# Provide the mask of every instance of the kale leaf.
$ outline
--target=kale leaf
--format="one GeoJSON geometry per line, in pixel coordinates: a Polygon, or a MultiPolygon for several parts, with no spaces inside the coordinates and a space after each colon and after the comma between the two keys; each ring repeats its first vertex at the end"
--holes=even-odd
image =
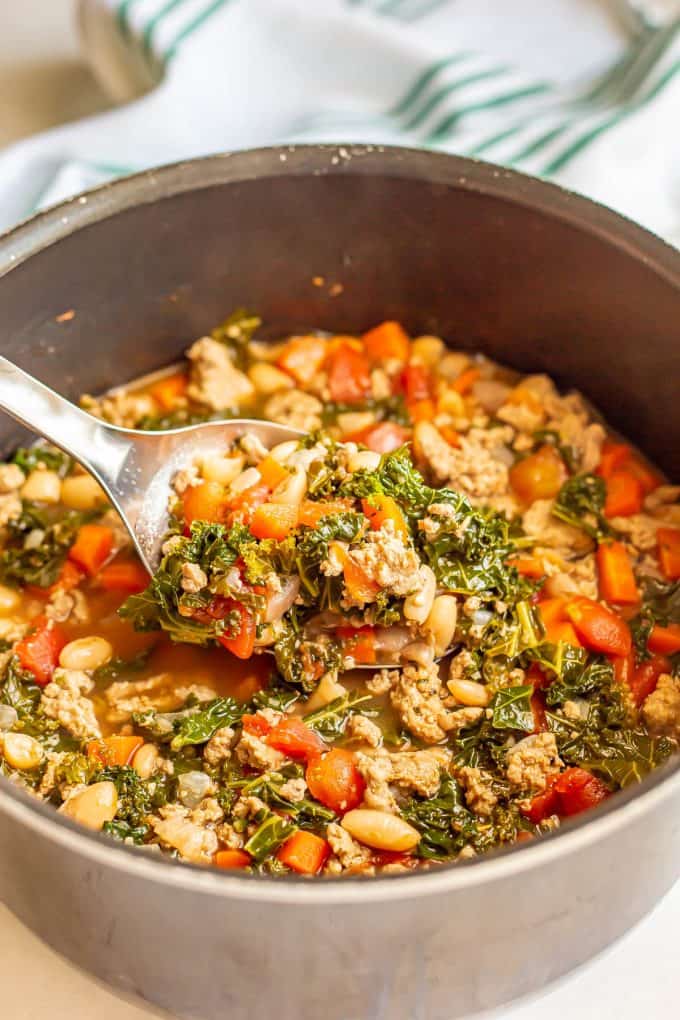
{"type": "Polygon", "coordinates": [[[136,826],[131,825],[130,822],[121,820],[106,821],[102,828],[103,832],[111,836],[118,841],[130,841],[136,845],[143,845],[146,837],[150,832],[149,826],[143,823],[136,826]]]}
{"type": "Polygon", "coordinates": [[[27,475],[39,468],[44,468],[55,472],[62,478],[69,474],[73,465],[73,461],[71,457],[56,448],[41,444],[32,446],[28,448],[22,447],[17,449],[12,459],[12,463],[16,464],[27,475]]]}
{"type": "Polygon", "coordinates": [[[359,690],[350,691],[319,709],[302,717],[305,723],[326,739],[331,740],[341,736],[344,731],[348,719],[357,710],[359,705],[372,700],[372,695],[363,693],[359,690]]]}
{"type": "Polygon", "coordinates": [[[573,476],[563,484],[556,498],[552,511],[553,515],[564,522],[582,530],[591,537],[598,540],[611,533],[611,529],[604,515],[604,508],[606,497],[606,483],[601,477],[587,473],[573,476]]]}
{"type": "Polygon", "coordinates": [[[239,721],[245,709],[230,697],[216,699],[182,716],[175,724],[173,737],[170,745],[172,750],[177,751],[187,746],[201,744],[207,742],[219,728],[230,726],[239,721]]]}
{"type": "Polygon", "coordinates": [[[446,859],[457,854],[476,833],[477,827],[474,815],[465,806],[461,785],[451,775],[443,774],[438,793],[433,797],[425,799],[414,796],[408,800],[402,808],[403,817],[420,832],[421,838],[416,851],[423,858],[439,860],[446,859]]]}
{"type": "Polygon", "coordinates": [[[531,733],[535,728],[535,722],[531,704],[531,697],[533,693],[533,685],[518,685],[503,688],[496,693],[489,706],[492,712],[492,724],[495,729],[519,730],[531,733]]]}
{"type": "Polygon", "coordinates": [[[256,816],[256,820],[260,823],[255,831],[245,844],[244,850],[252,856],[255,861],[260,862],[280,846],[298,827],[286,817],[270,812],[265,812],[263,820],[256,816]]]}
{"type": "Polygon", "coordinates": [[[46,589],[54,583],[81,526],[99,516],[102,510],[83,512],[70,510],[55,516],[54,512],[48,509],[39,508],[34,504],[25,501],[20,517],[7,524],[7,541],[0,555],[0,579],[3,583],[28,584],[46,589]],[[39,544],[27,541],[30,534],[42,533],[39,544]]]}

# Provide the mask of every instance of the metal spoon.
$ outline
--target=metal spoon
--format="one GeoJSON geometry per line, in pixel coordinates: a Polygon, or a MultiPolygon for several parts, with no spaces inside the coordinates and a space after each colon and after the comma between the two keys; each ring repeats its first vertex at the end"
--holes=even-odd
{"type": "Polygon", "coordinates": [[[246,419],[235,419],[185,427],[177,430],[148,432],[118,427],[99,420],[62,397],[0,355],[0,409],[72,457],[97,479],[124,523],[144,564],[151,574],[158,567],[163,539],[168,527],[168,501],[172,479],[176,472],[188,467],[199,457],[223,452],[228,443],[246,432],[253,434],[268,448],[287,440],[300,438],[305,433],[276,423],[246,419]]]}

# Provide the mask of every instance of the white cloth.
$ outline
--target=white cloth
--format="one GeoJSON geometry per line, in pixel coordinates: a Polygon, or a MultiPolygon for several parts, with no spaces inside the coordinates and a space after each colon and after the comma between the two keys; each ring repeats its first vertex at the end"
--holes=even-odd
{"type": "Polygon", "coordinates": [[[115,98],[127,103],[113,110],[24,140],[0,153],[0,227],[5,227],[45,205],[110,178],[158,164],[207,153],[286,142],[359,141],[423,146],[479,157],[553,179],[617,209],[678,244],[680,236],[680,21],[662,29],[644,28],[629,37],[602,0],[428,0],[80,0],[84,48],[96,73],[115,98]]]}

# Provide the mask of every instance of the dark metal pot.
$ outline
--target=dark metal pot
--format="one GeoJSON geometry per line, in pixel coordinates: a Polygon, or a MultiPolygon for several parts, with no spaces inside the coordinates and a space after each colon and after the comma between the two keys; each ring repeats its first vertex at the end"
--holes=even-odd
{"type": "MultiPolygon", "coordinates": [[[[314,325],[342,331],[358,330],[382,318],[400,318],[413,332],[441,334],[460,347],[479,349],[521,370],[548,371],[560,384],[577,386],[670,474],[680,474],[680,410],[677,399],[680,307],[680,254],[621,218],[581,198],[504,170],[452,157],[395,149],[311,147],[219,156],[144,174],[91,193],[35,218],[0,240],[3,352],[70,397],[102,389],[171,361],[194,339],[238,304],[255,308],[278,331],[314,325]]],[[[443,1020],[505,1001],[554,979],[596,953],[644,915],[678,876],[680,851],[680,772],[675,762],[641,786],[614,797],[588,820],[567,824],[559,834],[501,855],[423,873],[362,880],[271,880],[213,872],[160,860],[148,851],[122,848],[77,827],[0,780],[0,891],[11,909],[59,952],[118,987],[136,993],[184,1017],[355,1020],[443,1020]]],[[[3,419],[0,446],[6,453],[21,435],[3,419]]]]}

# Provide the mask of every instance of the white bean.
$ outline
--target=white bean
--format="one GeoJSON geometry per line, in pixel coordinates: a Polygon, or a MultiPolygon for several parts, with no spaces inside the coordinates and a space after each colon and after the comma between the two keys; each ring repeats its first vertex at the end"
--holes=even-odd
{"type": "Polygon", "coordinates": [[[148,779],[153,774],[160,759],[160,754],[158,749],[154,743],[146,743],[139,748],[135,754],[131,763],[132,767],[142,779],[148,779]]]}
{"type": "Polygon", "coordinates": [[[15,725],[18,720],[18,714],[15,708],[9,705],[4,704],[0,704],[0,732],[10,730],[15,725]]]}
{"type": "Polygon", "coordinates": [[[5,734],[0,745],[6,761],[11,767],[25,771],[29,771],[37,767],[43,761],[44,753],[41,744],[34,738],[26,734],[10,732],[5,734]]]}
{"type": "Polygon", "coordinates": [[[55,504],[60,501],[61,491],[61,480],[56,472],[45,470],[35,470],[30,473],[26,481],[21,488],[20,493],[21,497],[26,500],[55,504]]]}
{"type": "Polygon", "coordinates": [[[405,598],[403,606],[403,614],[406,619],[417,624],[423,624],[427,619],[432,608],[436,590],[436,579],[433,571],[429,566],[422,564],[418,571],[419,588],[413,593],[405,598]]]}
{"type": "Polygon", "coordinates": [[[327,673],[321,679],[317,687],[304,706],[304,713],[317,711],[336,699],[342,697],[347,694],[347,689],[336,680],[332,673],[327,673]]]}
{"type": "Polygon", "coordinates": [[[96,831],[101,830],[105,822],[113,820],[117,811],[118,797],[115,785],[110,781],[103,781],[91,785],[71,796],[59,810],[68,817],[87,827],[96,831]]]}
{"type": "Polygon", "coordinates": [[[446,594],[437,596],[433,601],[430,612],[424,623],[424,630],[432,636],[434,642],[435,656],[442,656],[451,645],[455,633],[457,621],[457,602],[455,596],[446,594]]]}
{"type": "Polygon", "coordinates": [[[0,616],[5,616],[14,612],[19,606],[21,602],[21,595],[14,589],[4,585],[0,585],[0,616]]]}
{"type": "Polygon", "coordinates": [[[411,348],[411,359],[427,366],[433,366],[441,359],[445,349],[444,341],[439,337],[427,335],[423,335],[414,339],[411,348]]]}
{"type": "Polygon", "coordinates": [[[379,466],[382,457],[379,453],[369,450],[359,450],[348,457],[347,467],[351,473],[361,470],[375,471],[379,466]]]}
{"type": "Polygon", "coordinates": [[[227,456],[217,454],[204,457],[200,464],[200,472],[203,479],[216,482],[224,486],[230,485],[242,472],[245,464],[245,458],[243,454],[227,456]]]}
{"type": "Polygon", "coordinates": [[[297,467],[290,475],[276,486],[270,498],[272,503],[294,506],[299,506],[305,496],[307,489],[307,475],[305,470],[301,467],[297,467]]]}
{"type": "Polygon", "coordinates": [[[462,679],[449,679],[447,686],[456,701],[465,706],[472,707],[485,707],[489,702],[489,693],[486,687],[479,683],[473,681],[462,679]]]}
{"type": "Polygon", "coordinates": [[[372,411],[345,412],[337,415],[337,424],[343,436],[347,436],[360,431],[371,426],[375,421],[375,415],[372,411]]]}
{"type": "Polygon", "coordinates": [[[248,376],[258,392],[263,395],[269,395],[282,390],[293,388],[294,382],[290,376],[273,365],[261,361],[252,365],[248,371],[248,376]]]}
{"type": "Polygon", "coordinates": [[[206,796],[212,788],[212,782],[209,776],[203,771],[190,771],[180,775],[178,783],[178,797],[183,805],[191,809],[195,808],[206,796]]]}
{"type": "Polygon", "coordinates": [[[430,667],[434,660],[435,655],[434,648],[429,644],[423,641],[416,641],[410,643],[403,648],[401,652],[401,659],[406,662],[414,662],[426,668],[430,667]]]}
{"type": "Polygon", "coordinates": [[[255,467],[249,467],[240,473],[230,484],[230,491],[235,494],[242,492],[253,486],[258,484],[261,480],[261,474],[255,467]]]}
{"type": "Polygon", "coordinates": [[[350,835],[369,847],[382,850],[402,852],[413,849],[420,842],[420,833],[403,819],[396,815],[381,811],[358,808],[345,813],[341,824],[350,835]]]}
{"type": "Polygon", "coordinates": [[[279,463],[285,464],[290,456],[298,449],[298,440],[289,440],[280,443],[271,448],[268,455],[270,456],[279,463]]]}
{"type": "Polygon", "coordinates": [[[99,636],[91,636],[73,640],[64,646],[59,655],[59,663],[62,668],[68,669],[88,671],[97,669],[111,659],[114,650],[108,640],[99,636]]]}
{"type": "Polygon", "coordinates": [[[91,475],[84,474],[67,477],[61,484],[61,502],[70,509],[85,511],[105,504],[109,501],[104,491],[95,479],[91,475]]]}

